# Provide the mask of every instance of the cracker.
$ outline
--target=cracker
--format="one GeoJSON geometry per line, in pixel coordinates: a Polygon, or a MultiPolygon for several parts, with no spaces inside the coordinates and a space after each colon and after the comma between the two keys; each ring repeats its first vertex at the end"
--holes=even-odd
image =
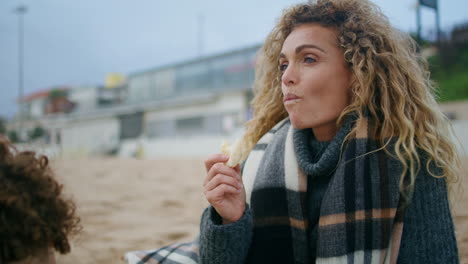
{"type": "Polygon", "coordinates": [[[221,146],[221,152],[226,155],[230,157],[228,161],[227,160],[226,165],[232,168],[239,164],[244,158],[245,155],[242,143],[240,140],[236,140],[232,145],[230,145],[225,141],[224,140],[221,146]]]}

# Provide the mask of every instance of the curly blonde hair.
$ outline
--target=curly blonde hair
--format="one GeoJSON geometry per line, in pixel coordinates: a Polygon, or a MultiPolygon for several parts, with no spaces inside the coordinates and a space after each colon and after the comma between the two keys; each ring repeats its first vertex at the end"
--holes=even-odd
{"type": "MultiPolygon", "coordinates": [[[[401,32],[390,25],[388,19],[376,5],[367,0],[315,0],[286,9],[275,27],[267,37],[260,51],[257,62],[254,88],[255,96],[252,102],[253,118],[246,125],[246,132],[243,139],[245,149],[250,151],[259,139],[277,123],[288,115],[282,103],[281,83],[278,56],[287,37],[299,24],[314,23],[336,29],[338,42],[343,51],[344,57],[352,73],[351,87],[353,96],[350,105],[345,108],[336,123],[341,124],[345,115],[354,112],[358,114],[358,120],[367,115],[373,120],[377,129],[373,132],[375,137],[379,139],[385,151],[400,160],[403,168],[400,186],[401,191],[412,190],[416,176],[421,167],[421,151],[428,157],[425,164],[427,170],[433,177],[445,177],[448,182],[457,181],[460,158],[450,137],[453,132],[447,119],[439,109],[434,97],[435,91],[434,85],[431,81],[426,60],[417,51],[417,44],[408,34],[401,32]],[[442,169],[441,174],[431,171],[432,165],[442,169]],[[394,144],[389,144],[392,137],[397,139],[394,144]]],[[[347,137],[356,132],[354,128],[347,137]]]]}

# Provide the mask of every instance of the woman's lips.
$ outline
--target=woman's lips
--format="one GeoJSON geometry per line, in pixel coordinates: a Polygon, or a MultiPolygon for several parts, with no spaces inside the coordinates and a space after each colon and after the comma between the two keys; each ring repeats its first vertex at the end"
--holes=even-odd
{"type": "Polygon", "coordinates": [[[286,105],[290,104],[294,104],[300,101],[301,99],[302,101],[302,98],[294,94],[290,94],[288,93],[283,99],[283,103],[286,105]]]}

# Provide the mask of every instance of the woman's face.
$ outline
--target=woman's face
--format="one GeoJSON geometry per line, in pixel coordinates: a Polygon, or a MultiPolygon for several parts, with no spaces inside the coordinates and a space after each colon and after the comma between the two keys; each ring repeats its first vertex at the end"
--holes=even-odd
{"type": "Polygon", "coordinates": [[[345,61],[343,53],[339,47],[335,30],[315,24],[304,24],[297,27],[289,34],[284,43],[279,58],[280,68],[282,72],[282,89],[285,107],[289,115],[292,125],[297,129],[312,128],[317,139],[322,141],[332,139],[337,130],[336,121],[342,111],[350,102],[350,82],[351,74],[345,61]]]}

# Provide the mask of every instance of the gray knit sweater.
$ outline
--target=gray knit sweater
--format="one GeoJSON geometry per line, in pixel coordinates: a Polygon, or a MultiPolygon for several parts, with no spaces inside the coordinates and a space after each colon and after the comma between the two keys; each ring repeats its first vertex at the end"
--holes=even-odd
{"type": "MultiPolygon", "coordinates": [[[[448,202],[446,185],[444,179],[438,179],[429,175],[427,171],[422,170],[417,176],[413,196],[405,215],[403,232],[399,255],[398,263],[459,263],[457,247],[452,219],[448,202]]],[[[323,194],[327,187],[329,175],[332,174],[340,153],[340,144],[351,127],[344,125],[331,142],[319,142],[315,140],[310,130],[294,130],[294,140],[295,150],[300,167],[309,175],[314,175],[315,186],[308,186],[308,200],[310,228],[309,232],[310,248],[312,258],[310,262],[314,263],[315,249],[316,227],[318,220],[317,213],[320,209],[323,194]]],[[[238,222],[222,226],[220,217],[210,205],[204,212],[202,216],[200,229],[200,263],[206,264],[217,263],[227,264],[232,263],[244,263],[249,250],[256,250],[250,247],[253,226],[252,219],[252,214],[248,206],[243,216],[238,222]]],[[[394,163],[395,168],[399,165],[394,163]]]]}

